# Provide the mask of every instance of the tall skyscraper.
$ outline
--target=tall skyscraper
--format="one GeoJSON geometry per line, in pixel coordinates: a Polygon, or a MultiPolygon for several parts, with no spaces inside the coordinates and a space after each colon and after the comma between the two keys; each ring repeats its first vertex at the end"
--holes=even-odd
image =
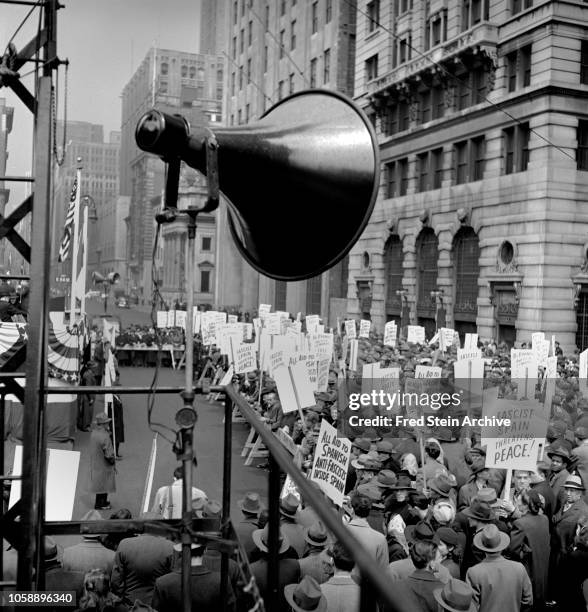
{"type": "MultiPolygon", "coordinates": [[[[274,104],[288,95],[304,89],[319,88],[332,89],[351,96],[353,94],[356,5],[355,1],[340,2],[329,0],[314,1],[306,0],[233,0],[226,5],[228,60],[226,79],[225,114],[229,125],[245,124],[258,118],[274,104]]],[[[332,325],[337,317],[345,315],[347,304],[347,258],[329,271],[307,281],[286,283],[274,281],[262,275],[254,276],[249,265],[242,261],[242,301],[249,308],[255,308],[260,302],[273,304],[276,309],[320,315],[332,325]]],[[[279,193],[276,193],[276,206],[279,206],[279,193]]],[[[274,231],[283,231],[278,226],[274,231]]]]}
{"type": "Polygon", "coordinates": [[[201,0],[200,17],[200,53],[204,54],[215,55],[222,54],[226,46],[225,8],[228,4],[227,0],[201,0]]]}
{"type": "Polygon", "coordinates": [[[164,177],[165,167],[161,160],[138,149],[135,143],[135,128],[140,117],[152,107],[168,113],[181,113],[193,125],[205,125],[221,122],[223,86],[223,59],[219,56],[186,53],[172,50],[152,48],[148,52],[141,64],[122,91],[121,173],[121,195],[130,196],[128,223],[129,234],[127,243],[129,290],[142,293],[145,300],[151,296],[151,264],[154,234],[154,223],[152,200],[160,195],[164,187],[164,177]]]}

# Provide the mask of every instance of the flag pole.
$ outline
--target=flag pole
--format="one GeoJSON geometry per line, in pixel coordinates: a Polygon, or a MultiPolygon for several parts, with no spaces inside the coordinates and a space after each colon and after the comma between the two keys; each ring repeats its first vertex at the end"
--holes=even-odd
{"type": "Polygon", "coordinates": [[[76,300],[77,294],[76,290],[77,280],[77,263],[79,247],[79,236],[78,238],[79,224],[80,194],[82,188],[81,183],[82,157],[77,157],[77,172],[76,176],[77,184],[77,189],[75,197],[74,216],[72,234],[73,240],[72,261],[71,276],[70,281],[71,285],[70,304],[70,326],[76,322],[76,300]]]}
{"type": "Polygon", "coordinates": [[[79,282],[78,288],[80,292],[80,317],[83,321],[85,314],[86,288],[87,260],[88,256],[88,206],[86,205],[83,210],[82,233],[82,242],[83,246],[82,265],[78,276],[79,282]]]}

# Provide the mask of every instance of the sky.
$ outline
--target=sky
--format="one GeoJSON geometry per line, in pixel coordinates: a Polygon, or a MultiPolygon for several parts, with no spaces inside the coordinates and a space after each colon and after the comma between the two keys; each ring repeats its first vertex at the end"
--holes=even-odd
{"type": "MultiPolygon", "coordinates": [[[[199,24],[200,0],[61,0],[66,6],[57,13],[57,47],[59,59],[69,59],[68,108],[68,119],[104,125],[105,140],[110,130],[120,130],[122,89],[154,43],[158,47],[188,52],[199,52],[199,24]]],[[[22,175],[31,171],[32,146],[32,115],[8,88],[0,88],[0,95],[14,110],[13,128],[8,140],[9,157],[7,175],[22,175]]],[[[8,6],[3,3],[0,7],[0,45],[3,50],[30,9],[28,6],[8,6]]],[[[40,9],[36,9],[13,40],[18,51],[35,35],[40,9]]],[[[64,81],[64,66],[59,69],[59,97],[58,119],[63,119],[64,81]]],[[[13,183],[6,186],[11,189],[10,208],[19,203],[23,194],[23,186],[13,183]]],[[[22,77],[23,83],[33,92],[33,75],[22,77]]],[[[26,64],[20,71],[22,75],[32,69],[32,64],[26,64]]],[[[58,144],[63,136],[57,134],[58,144]]]]}

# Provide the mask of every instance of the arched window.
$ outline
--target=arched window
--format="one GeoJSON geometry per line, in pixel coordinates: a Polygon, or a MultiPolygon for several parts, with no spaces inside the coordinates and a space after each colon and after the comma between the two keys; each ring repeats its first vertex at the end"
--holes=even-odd
{"type": "Polygon", "coordinates": [[[455,278],[455,286],[454,313],[455,329],[462,335],[466,333],[475,333],[476,327],[478,288],[479,266],[480,249],[478,236],[471,227],[463,227],[456,235],[453,242],[453,259],[455,278]]]}
{"type": "Polygon", "coordinates": [[[420,233],[417,239],[416,244],[417,276],[417,310],[418,324],[426,328],[427,337],[430,337],[435,330],[436,303],[435,298],[431,296],[431,292],[437,290],[438,262],[438,239],[432,228],[424,228],[420,233]]]}
{"type": "Polygon", "coordinates": [[[287,282],[283,281],[275,280],[274,306],[276,311],[279,310],[284,311],[286,310],[287,286],[287,282]]]}
{"type": "Polygon", "coordinates": [[[403,268],[403,253],[402,242],[398,235],[392,235],[385,244],[384,253],[385,281],[385,305],[386,321],[390,321],[394,320],[399,324],[401,316],[402,303],[401,296],[397,294],[397,291],[402,290],[403,268]]]}

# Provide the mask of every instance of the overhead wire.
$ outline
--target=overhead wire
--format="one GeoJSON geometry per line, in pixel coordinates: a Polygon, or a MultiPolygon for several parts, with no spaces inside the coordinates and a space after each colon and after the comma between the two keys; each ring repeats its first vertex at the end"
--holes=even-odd
{"type": "MultiPolygon", "coordinates": [[[[436,67],[452,79],[457,81],[471,91],[475,90],[469,83],[462,81],[442,64],[435,60],[429,55],[422,52],[411,44],[407,42],[407,47],[423,58],[430,62],[430,64],[436,67]]],[[[378,20],[373,19],[368,13],[358,7],[356,2],[349,0],[343,0],[346,4],[355,9],[378,27],[392,36],[395,40],[404,40],[389,28],[384,25],[378,20]]],[[[526,123],[513,115],[485,95],[482,99],[497,110],[519,125],[526,123]]],[[[549,145],[553,147],[572,160],[576,161],[575,157],[571,155],[565,150],[534,129],[529,126],[529,131],[549,145]]]]}

